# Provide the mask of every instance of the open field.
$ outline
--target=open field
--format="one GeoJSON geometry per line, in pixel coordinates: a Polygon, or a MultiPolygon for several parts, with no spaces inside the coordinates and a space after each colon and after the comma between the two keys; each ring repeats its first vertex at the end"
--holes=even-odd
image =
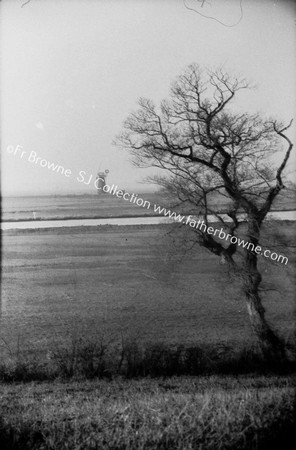
{"type": "MultiPolygon", "coordinates": [[[[172,225],[111,226],[9,231],[3,233],[1,332],[0,398],[0,448],[6,450],[93,450],[97,449],[228,450],[269,450],[273,448],[293,449],[295,440],[294,406],[295,378],[281,367],[266,366],[264,374],[277,372],[277,376],[263,376],[252,353],[220,354],[219,345],[224,343],[236,350],[250,346],[257,341],[251,332],[244,300],[239,290],[238,281],[230,277],[226,266],[221,264],[218,258],[197,246],[186,254],[180,235],[171,234],[172,225]],[[93,353],[92,338],[112,349],[106,355],[109,369],[104,370],[104,360],[93,353]],[[156,351],[151,358],[139,354],[133,344],[156,345],[156,351]],[[201,346],[190,349],[177,361],[178,347],[182,345],[201,346]],[[125,359],[120,371],[116,369],[121,357],[118,342],[125,346],[125,359]],[[74,347],[75,338],[86,338],[86,347],[74,347]],[[213,359],[209,361],[210,353],[202,352],[207,343],[213,359]],[[213,372],[220,375],[186,376],[213,372]],[[159,353],[170,358],[158,361],[159,353]],[[181,375],[172,378],[170,373],[181,375]],[[114,372],[107,371],[114,365],[114,372]]],[[[287,338],[293,333],[295,321],[295,273],[294,222],[267,223],[262,246],[290,258],[287,266],[261,257],[259,263],[263,276],[262,291],[268,319],[287,338]]]]}
{"type": "Polygon", "coordinates": [[[58,449],[84,450],[97,449],[144,449],[215,450],[219,449],[238,450],[267,450],[281,448],[287,450],[294,448],[295,438],[293,397],[296,381],[291,377],[239,377],[179,377],[162,380],[156,379],[99,381],[39,383],[0,385],[2,401],[0,407],[0,442],[2,450],[21,449],[25,450],[58,449]]]}
{"type": "MultiPolygon", "coordinates": [[[[45,350],[53,345],[72,338],[74,333],[89,336],[94,333],[105,337],[108,343],[122,339],[135,339],[139,342],[161,342],[175,344],[225,342],[244,345],[254,342],[247,315],[245,304],[235,281],[229,278],[226,266],[219,264],[219,259],[198,247],[184,255],[180,247],[167,236],[168,226],[152,226],[101,227],[9,232],[3,234],[1,335],[12,347],[16,345],[18,336],[22,348],[45,350]]],[[[289,263],[285,266],[262,257],[260,261],[263,277],[263,296],[268,319],[288,337],[294,328],[295,296],[295,248],[286,249],[282,244],[293,242],[295,223],[282,223],[275,224],[275,231],[268,228],[264,244],[269,248],[289,257],[289,263]]]]}

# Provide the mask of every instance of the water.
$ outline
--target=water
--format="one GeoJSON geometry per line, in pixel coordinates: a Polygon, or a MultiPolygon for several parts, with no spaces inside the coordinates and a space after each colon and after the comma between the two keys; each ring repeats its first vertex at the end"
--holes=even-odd
{"type": "MultiPolygon", "coordinates": [[[[92,195],[88,196],[64,196],[30,197],[3,198],[2,203],[2,219],[1,230],[7,230],[52,228],[86,226],[111,225],[149,225],[170,223],[175,220],[159,215],[155,216],[153,205],[167,205],[167,203],[160,194],[154,193],[148,194],[141,194],[141,197],[151,203],[151,209],[143,208],[129,202],[113,197],[92,195]]],[[[296,220],[296,210],[274,211],[267,216],[268,219],[281,220],[296,220]]],[[[213,216],[209,216],[209,222],[217,222],[217,219],[213,216]]],[[[220,214],[224,221],[231,220],[224,214],[220,214]]],[[[244,220],[245,216],[241,214],[238,220],[244,220]]],[[[286,208],[292,205],[284,204],[281,207],[286,208]]],[[[221,209],[227,205],[220,204],[221,209]]],[[[193,217],[198,220],[203,217],[193,217]]],[[[175,209],[171,207],[172,213],[175,209]]]]}
{"type": "MultiPolygon", "coordinates": [[[[173,223],[175,220],[162,216],[155,217],[129,217],[125,218],[119,217],[114,218],[80,219],[54,220],[6,222],[1,224],[1,229],[4,230],[29,229],[39,229],[50,228],[71,227],[88,226],[111,225],[116,225],[120,226],[125,225],[143,225],[164,224],[173,223]]],[[[277,211],[267,214],[267,220],[275,220],[280,221],[289,220],[296,221],[296,211],[277,211]]],[[[217,222],[217,217],[209,215],[208,220],[210,223],[217,222]]],[[[225,221],[230,221],[231,219],[226,214],[221,214],[221,218],[225,221]]],[[[239,220],[243,221],[245,219],[245,215],[241,214],[239,216],[239,220]]],[[[202,216],[193,216],[195,220],[202,220],[202,216]]]]}
{"type": "Polygon", "coordinates": [[[11,222],[1,224],[1,230],[28,229],[54,228],[65,227],[89,226],[108,225],[139,225],[150,224],[148,225],[163,223],[168,223],[169,219],[162,217],[132,217],[128,218],[117,218],[95,219],[74,219],[62,220],[40,221],[11,222]]]}

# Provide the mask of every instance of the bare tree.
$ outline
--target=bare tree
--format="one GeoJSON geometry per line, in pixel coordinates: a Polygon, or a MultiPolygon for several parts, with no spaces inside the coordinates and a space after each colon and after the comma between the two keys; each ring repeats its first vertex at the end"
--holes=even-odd
{"type": "Polygon", "coordinates": [[[232,112],[229,106],[240,91],[251,87],[245,80],[230,76],[221,69],[213,71],[200,69],[198,65],[190,65],[172,86],[170,98],[162,102],[158,108],[149,100],[141,98],[139,102],[140,108],[126,119],[123,132],[116,138],[116,144],[130,150],[135,164],[142,167],[153,166],[165,169],[165,177],[155,180],[183,203],[190,205],[195,214],[202,213],[204,222],[208,227],[210,213],[215,216],[231,234],[235,236],[241,223],[240,214],[245,213],[246,236],[253,250],[241,250],[236,243],[228,243],[199,229],[195,229],[195,241],[228,263],[229,267],[241,277],[249,315],[252,326],[264,350],[272,353],[283,354],[284,348],[282,341],[266,320],[259,289],[262,278],[258,268],[258,256],[255,250],[260,240],[261,227],[275,199],[284,186],[282,179],[293,145],[285,133],[293,121],[286,126],[271,119],[265,119],[258,114],[252,114],[232,112]],[[210,198],[215,194],[224,197],[228,206],[227,211],[228,222],[220,212],[221,207],[212,203],[210,198]]]}

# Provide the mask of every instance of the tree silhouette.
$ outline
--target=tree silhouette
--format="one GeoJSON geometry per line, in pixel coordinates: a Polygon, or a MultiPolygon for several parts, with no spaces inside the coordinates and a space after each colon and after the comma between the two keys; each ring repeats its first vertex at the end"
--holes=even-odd
{"type": "Polygon", "coordinates": [[[162,101],[158,109],[151,100],[140,98],[139,103],[140,108],[125,120],[123,132],[116,138],[116,144],[128,149],[132,153],[134,164],[142,167],[153,166],[164,169],[165,176],[154,180],[181,202],[191,206],[193,214],[201,211],[205,225],[209,226],[209,215],[214,215],[231,236],[237,236],[238,228],[242,226],[241,213],[245,214],[244,226],[246,238],[250,244],[247,249],[239,247],[236,242],[223,241],[216,236],[195,228],[195,242],[205,247],[228,264],[232,271],[240,276],[252,326],[265,352],[284,355],[284,347],[282,341],[266,320],[259,290],[262,277],[258,269],[258,247],[262,231],[262,225],[277,196],[285,187],[282,179],[293,145],[285,133],[292,123],[284,125],[272,119],[266,119],[258,114],[238,113],[231,110],[230,105],[240,91],[251,88],[245,79],[233,77],[220,69],[214,71],[204,70],[193,64],[184,71],[172,86],[170,99],[162,101]],[[226,218],[220,213],[221,207],[210,200],[215,195],[224,198],[227,204],[226,218]]]}

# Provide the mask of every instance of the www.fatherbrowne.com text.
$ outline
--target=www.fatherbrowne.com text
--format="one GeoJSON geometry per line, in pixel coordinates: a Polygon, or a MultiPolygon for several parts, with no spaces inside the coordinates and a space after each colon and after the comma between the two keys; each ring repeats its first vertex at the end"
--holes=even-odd
{"type": "MultiPolygon", "coordinates": [[[[263,250],[260,245],[254,246],[254,244],[238,237],[225,232],[223,228],[215,229],[212,227],[205,224],[204,220],[195,220],[195,218],[190,215],[187,216],[178,214],[158,205],[153,204],[153,208],[154,212],[160,215],[167,217],[172,220],[186,225],[224,240],[242,247],[259,255],[262,255],[270,259],[284,264],[288,264],[288,259],[286,256],[280,255],[275,252],[272,252],[268,249],[263,250]]],[[[119,198],[122,198],[127,201],[134,203],[138,206],[149,209],[151,208],[151,203],[147,200],[143,199],[136,194],[131,194],[120,189],[112,183],[112,186],[106,185],[102,188],[104,191],[119,198]]]]}
{"type": "MultiPolygon", "coordinates": [[[[225,233],[224,228],[216,229],[206,225],[202,219],[196,220],[191,215],[187,216],[178,214],[158,205],[153,205],[154,213],[167,217],[171,220],[187,225],[200,231],[204,232],[242,247],[257,254],[278,262],[288,264],[288,258],[271,251],[267,249],[263,250],[261,246],[256,246],[252,243],[233,235],[225,233]]],[[[88,185],[92,182],[97,190],[101,189],[105,192],[141,207],[151,209],[151,204],[148,200],[144,200],[136,194],[131,194],[118,188],[113,183],[112,186],[105,184],[105,180],[99,177],[95,177],[91,174],[86,180],[86,171],[80,171],[76,180],[80,183],[88,185]],[[100,181],[104,181],[103,186],[100,186],[100,181]]],[[[37,155],[36,151],[31,151],[29,156],[20,144],[14,147],[14,145],[7,145],[7,152],[22,159],[27,159],[27,161],[65,176],[68,178],[73,175],[71,169],[67,169],[61,165],[55,164],[44,159],[37,155]]]]}

